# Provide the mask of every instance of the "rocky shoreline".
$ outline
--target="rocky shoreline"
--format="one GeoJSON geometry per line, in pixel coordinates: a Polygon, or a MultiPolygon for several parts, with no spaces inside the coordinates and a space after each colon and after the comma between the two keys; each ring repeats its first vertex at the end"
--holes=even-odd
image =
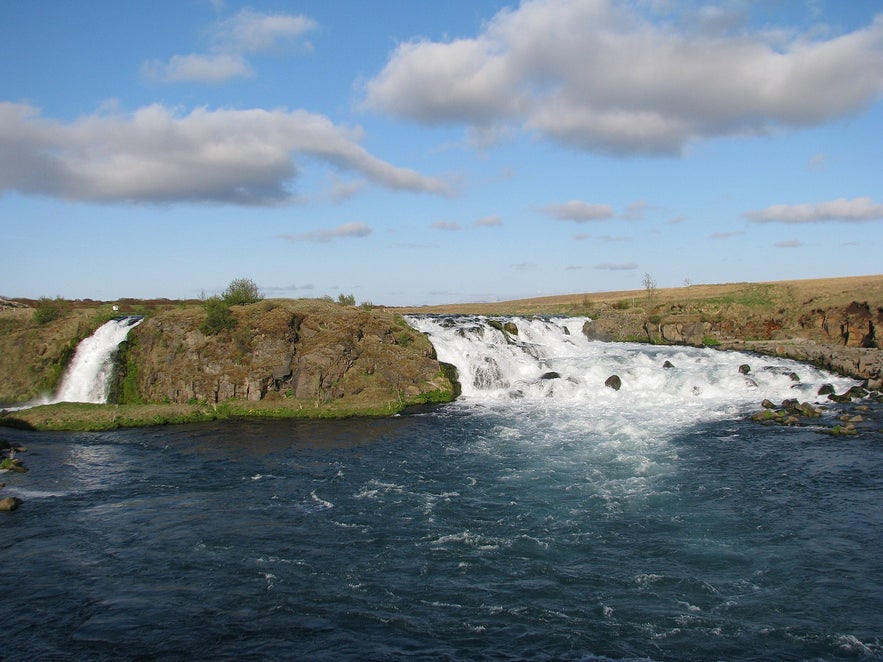
{"type": "Polygon", "coordinates": [[[769,340],[765,341],[729,340],[721,342],[717,347],[721,349],[726,349],[787,358],[811,364],[838,374],[866,381],[866,387],[872,390],[883,390],[883,350],[877,348],[855,347],[819,343],[808,340],[796,339],[794,340],[769,340]]]}

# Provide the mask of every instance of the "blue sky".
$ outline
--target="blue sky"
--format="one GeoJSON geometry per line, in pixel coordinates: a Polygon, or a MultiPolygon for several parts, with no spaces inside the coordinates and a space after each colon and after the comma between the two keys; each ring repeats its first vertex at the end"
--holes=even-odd
{"type": "Polygon", "coordinates": [[[498,300],[566,293],[640,289],[647,273],[661,286],[878,274],[883,267],[883,3],[867,0],[739,0],[712,2],[567,0],[438,2],[426,0],[259,2],[185,0],[141,2],[28,0],[0,3],[0,296],[86,298],[189,298],[219,292],[234,278],[251,277],[269,297],[312,297],[345,293],[376,304],[409,305],[498,300]]]}

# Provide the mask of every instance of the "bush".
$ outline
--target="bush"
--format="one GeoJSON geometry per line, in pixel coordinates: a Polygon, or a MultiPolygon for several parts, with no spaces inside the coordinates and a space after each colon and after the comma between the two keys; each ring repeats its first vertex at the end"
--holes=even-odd
{"type": "Polygon", "coordinates": [[[355,298],[353,294],[346,295],[342,293],[338,295],[338,303],[343,306],[355,306],[355,298]]]}
{"type": "Polygon", "coordinates": [[[233,279],[222,295],[222,300],[229,305],[244,305],[258,302],[264,298],[254,281],[244,278],[233,279]]]}
{"type": "Polygon", "coordinates": [[[206,311],[206,318],[200,328],[203,333],[207,335],[216,335],[225,330],[232,330],[236,325],[236,320],[233,316],[231,310],[224,300],[217,297],[211,297],[204,302],[204,306],[206,311]]]}
{"type": "Polygon", "coordinates": [[[37,303],[34,313],[34,320],[40,325],[59,319],[68,313],[70,309],[70,303],[58,295],[54,300],[47,297],[40,297],[37,303]]]}

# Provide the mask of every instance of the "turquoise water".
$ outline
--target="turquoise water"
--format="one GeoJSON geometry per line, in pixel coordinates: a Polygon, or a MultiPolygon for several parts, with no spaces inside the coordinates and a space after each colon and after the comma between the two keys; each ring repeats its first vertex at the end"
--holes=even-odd
{"type": "Polygon", "coordinates": [[[766,428],[735,416],[643,435],[626,421],[599,420],[544,402],[464,402],[390,419],[329,422],[253,421],[82,434],[3,431],[3,436],[27,445],[28,474],[5,474],[5,493],[25,500],[18,511],[0,516],[2,658],[6,660],[157,659],[648,659],[652,660],[883,659],[883,450],[879,407],[869,413],[858,438],[829,437],[807,429],[766,428]]]}

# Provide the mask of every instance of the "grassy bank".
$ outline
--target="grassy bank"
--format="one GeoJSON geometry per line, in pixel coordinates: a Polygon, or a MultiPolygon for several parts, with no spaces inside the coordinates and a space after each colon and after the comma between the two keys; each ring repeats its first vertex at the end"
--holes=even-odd
{"type": "Polygon", "coordinates": [[[284,401],[244,401],[232,400],[216,404],[201,403],[193,404],[125,404],[57,403],[14,412],[0,417],[0,426],[49,431],[98,431],[132,427],[194,423],[241,418],[316,419],[335,419],[355,417],[374,417],[395,415],[408,407],[452,400],[449,393],[438,392],[407,399],[403,397],[381,403],[371,402],[333,401],[317,404],[313,401],[291,399],[284,401]]]}

